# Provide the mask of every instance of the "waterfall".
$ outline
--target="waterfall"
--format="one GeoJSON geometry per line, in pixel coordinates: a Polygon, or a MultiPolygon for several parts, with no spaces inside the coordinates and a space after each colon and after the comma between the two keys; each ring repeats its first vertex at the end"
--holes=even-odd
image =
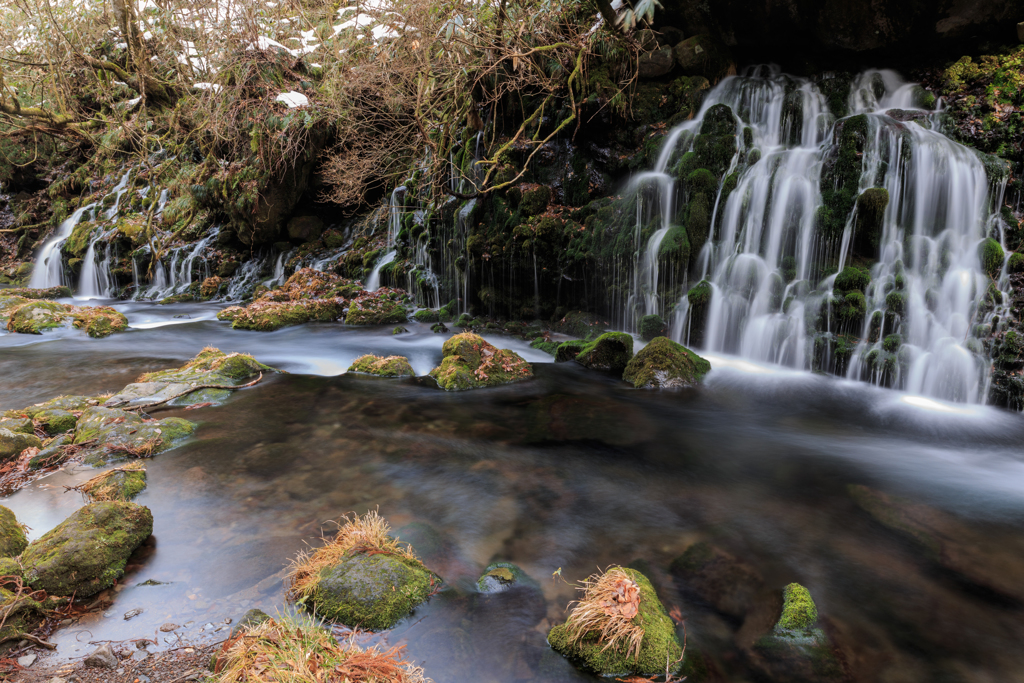
{"type": "Polygon", "coordinates": [[[995,285],[987,276],[979,254],[989,236],[1000,238],[996,216],[1005,183],[988,177],[982,156],[942,135],[937,114],[918,106],[920,87],[889,71],[867,71],[852,81],[847,102],[850,114],[836,122],[817,83],[762,66],[724,80],[709,93],[698,115],[668,134],[654,170],[636,177],[628,190],[637,199],[636,255],[624,320],[631,329],[641,314],[669,312],[663,295],[671,290],[658,270],[662,244],[683,216],[693,214],[697,192],[701,211],[710,216],[704,241],[690,239],[690,289],[674,308],[672,330],[676,340],[717,352],[804,369],[822,370],[942,399],[970,402],[984,401],[989,362],[981,353],[980,331],[993,317],[991,288],[1007,288],[1005,276],[995,285]],[[686,166],[718,140],[729,140],[732,127],[736,138],[711,174],[686,176],[686,166]],[[731,123],[719,105],[729,106],[731,123]]]}
{"type": "Polygon", "coordinates": [[[89,204],[74,211],[71,216],[61,223],[55,235],[50,238],[39,251],[29,282],[29,288],[49,288],[68,284],[64,272],[61,248],[87,211],[93,208],[96,204],[89,204]]]}

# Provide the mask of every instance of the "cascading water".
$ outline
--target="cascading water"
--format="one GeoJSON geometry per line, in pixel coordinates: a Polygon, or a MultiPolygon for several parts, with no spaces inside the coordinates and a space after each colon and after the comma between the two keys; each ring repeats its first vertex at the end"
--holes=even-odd
{"type": "Polygon", "coordinates": [[[986,238],[1001,239],[997,215],[1006,181],[988,177],[982,156],[942,135],[937,114],[919,105],[922,89],[887,71],[866,71],[853,82],[848,99],[848,115],[836,122],[817,83],[762,66],[722,81],[708,96],[699,114],[667,135],[654,171],[637,176],[630,188],[637,200],[636,258],[623,324],[633,330],[641,314],[673,314],[672,336],[686,345],[804,369],[819,369],[943,399],[971,402],[984,401],[989,362],[977,337],[998,311],[985,301],[1007,299],[993,296],[1002,264],[983,266],[979,252],[986,238]],[[672,308],[671,287],[659,272],[662,244],[683,223],[689,233],[691,290],[672,308]],[[644,247],[640,230],[652,230],[644,247]]]}

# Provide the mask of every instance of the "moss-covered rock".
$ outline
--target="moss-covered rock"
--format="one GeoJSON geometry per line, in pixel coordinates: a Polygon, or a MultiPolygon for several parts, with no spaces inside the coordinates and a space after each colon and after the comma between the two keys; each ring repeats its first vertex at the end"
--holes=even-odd
{"type": "Polygon", "coordinates": [[[556,362],[567,362],[575,359],[583,349],[587,346],[587,342],[583,340],[570,340],[559,345],[554,355],[556,362]]]}
{"type": "Polygon", "coordinates": [[[653,675],[665,675],[666,663],[679,662],[682,654],[682,648],[676,636],[674,625],[647,577],[637,570],[627,568],[613,567],[626,573],[639,587],[639,611],[632,621],[644,629],[639,651],[635,657],[627,656],[628,646],[623,643],[614,648],[605,648],[598,632],[592,632],[579,641],[572,639],[565,624],[556,625],[549,633],[548,642],[554,649],[585,669],[601,675],[624,674],[653,675]]]}
{"type": "Polygon", "coordinates": [[[395,356],[383,357],[367,354],[354,360],[347,372],[352,372],[373,375],[383,377],[393,377],[414,376],[415,374],[407,358],[403,356],[395,356]]]}
{"type": "Polygon", "coordinates": [[[33,434],[27,434],[19,432],[13,432],[4,428],[0,428],[0,462],[9,460],[18,457],[25,449],[32,448],[41,448],[42,444],[41,440],[33,434]]]}
{"type": "Polygon", "coordinates": [[[448,391],[455,391],[496,386],[530,379],[533,375],[532,366],[513,351],[496,348],[478,335],[470,333],[461,333],[446,340],[442,348],[443,356],[441,365],[431,370],[430,374],[437,382],[440,387],[448,391]]]}
{"type": "Polygon", "coordinates": [[[29,546],[20,557],[25,570],[25,580],[33,589],[44,590],[51,595],[64,596],[89,597],[110,586],[122,575],[128,557],[152,533],[153,517],[148,508],[129,502],[101,502],[86,505],[29,546]]]}
{"type": "Polygon", "coordinates": [[[665,337],[657,337],[635,355],[626,365],[623,376],[624,380],[633,384],[637,388],[680,388],[698,385],[711,369],[710,363],[683,346],[665,337]]]}
{"type": "Polygon", "coordinates": [[[440,583],[440,579],[415,559],[386,553],[368,554],[356,552],[348,555],[339,563],[321,570],[318,583],[309,600],[318,616],[350,626],[376,631],[389,629],[425,600],[440,583]]]}
{"type": "Polygon", "coordinates": [[[0,557],[15,557],[21,554],[29,544],[23,527],[17,520],[13,512],[8,507],[0,506],[0,557]]]}
{"type": "Polygon", "coordinates": [[[49,435],[55,435],[70,431],[75,428],[78,418],[72,413],[68,411],[60,409],[47,409],[36,414],[35,418],[43,427],[49,435]]]}
{"type": "Polygon", "coordinates": [[[607,332],[586,345],[574,359],[578,363],[590,369],[606,370],[618,373],[624,371],[633,356],[633,339],[629,334],[618,332],[607,332]]]}
{"type": "Polygon", "coordinates": [[[764,588],[763,579],[755,569],[723,550],[704,542],[691,544],[683,554],[672,561],[669,570],[678,581],[682,592],[692,593],[721,613],[736,619],[742,619],[752,607],[756,596],[764,588]]]}

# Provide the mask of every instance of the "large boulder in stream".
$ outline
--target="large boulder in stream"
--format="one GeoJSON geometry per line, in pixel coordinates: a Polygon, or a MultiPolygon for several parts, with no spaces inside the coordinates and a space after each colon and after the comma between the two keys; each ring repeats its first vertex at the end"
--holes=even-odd
{"type": "Polygon", "coordinates": [[[50,595],[88,597],[110,587],[122,575],[129,556],[152,533],[153,519],[150,509],[133,503],[113,501],[93,503],[84,506],[38,540],[30,544],[21,556],[21,563],[24,568],[24,579],[34,590],[45,590],[50,595]]]}
{"type": "Polygon", "coordinates": [[[627,363],[623,376],[624,380],[633,384],[637,388],[655,388],[674,389],[694,386],[700,383],[705,375],[712,369],[709,362],[683,346],[665,337],[657,337],[641,350],[627,363]]]}
{"type": "Polygon", "coordinates": [[[665,675],[667,666],[673,673],[680,667],[683,652],[672,621],[647,577],[636,569],[613,567],[599,577],[593,577],[583,596],[576,604],[566,623],[557,625],[549,631],[548,640],[552,648],[583,668],[599,675],[665,675]],[[614,630],[624,632],[625,637],[611,644],[602,637],[602,629],[610,617],[625,621],[614,630]],[[592,614],[604,612],[604,617],[580,618],[581,613],[592,614]],[[631,648],[631,636],[639,636],[639,646],[631,648]]]}
{"type": "Polygon", "coordinates": [[[106,400],[103,407],[122,408],[148,404],[173,398],[167,404],[177,406],[222,402],[231,394],[231,390],[217,387],[230,387],[243,385],[267,372],[276,372],[276,370],[257,361],[251,355],[238,353],[226,353],[208,346],[201,353],[181,367],[143,374],[137,382],[126,386],[122,391],[106,400]]]}
{"type": "Polygon", "coordinates": [[[573,360],[589,369],[596,369],[620,373],[624,371],[633,356],[633,338],[628,334],[620,332],[609,332],[603,334],[582,348],[573,360]]]}
{"type": "Polygon", "coordinates": [[[440,387],[448,391],[456,391],[497,386],[522,381],[533,377],[532,366],[515,352],[497,348],[476,334],[462,332],[446,340],[442,348],[443,358],[441,365],[435,368],[429,373],[437,382],[440,387]]]}

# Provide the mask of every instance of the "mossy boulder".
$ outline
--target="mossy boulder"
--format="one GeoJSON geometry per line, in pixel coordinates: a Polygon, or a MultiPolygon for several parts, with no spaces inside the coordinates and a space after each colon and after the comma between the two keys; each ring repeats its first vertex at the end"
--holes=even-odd
{"type": "Polygon", "coordinates": [[[415,374],[407,358],[403,356],[395,356],[383,357],[367,354],[354,360],[348,370],[350,372],[373,375],[381,377],[395,377],[414,376],[415,374]]]}
{"type": "Polygon", "coordinates": [[[598,632],[588,633],[579,642],[572,639],[564,623],[557,625],[549,632],[548,641],[552,648],[583,668],[599,675],[635,674],[640,675],[665,675],[667,663],[681,661],[682,648],[676,635],[674,625],[647,577],[637,570],[617,567],[623,571],[638,585],[640,595],[638,608],[639,612],[631,621],[644,629],[639,652],[634,656],[627,656],[627,645],[622,644],[614,648],[606,648],[598,632]]]}
{"type": "Polygon", "coordinates": [[[320,570],[318,583],[309,600],[317,616],[349,626],[376,631],[389,629],[429,597],[441,580],[415,559],[386,553],[369,554],[356,552],[348,555],[335,565],[320,570]]]}
{"type": "Polygon", "coordinates": [[[52,595],[86,598],[112,586],[123,574],[128,557],[152,533],[153,517],[148,508],[129,502],[98,502],[84,506],[38,540],[30,544],[21,557],[25,580],[34,590],[43,590],[52,595]]]}
{"type": "Polygon", "coordinates": [[[35,419],[38,420],[49,435],[54,435],[59,434],[73,430],[77,423],[78,418],[72,413],[68,411],[60,409],[47,409],[36,414],[35,419]]]}
{"type": "Polygon", "coordinates": [[[641,339],[645,341],[650,341],[657,337],[664,335],[667,331],[667,326],[663,318],[658,315],[647,315],[641,318],[638,326],[641,339]]]}
{"type": "Polygon", "coordinates": [[[13,512],[8,507],[0,506],[0,557],[15,557],[21,554],[29,544],[23,527],[17,520],[13,512]]]}
{"type": "Polygon", "coordinates": [[[27,448],[42,448],[42,441],[33,434],[27,434],[19,432],[13,432],[8,429],[0,428],[0,462],[6,461],[19,456],[27,448]]]}
{"type": "Polygon", "coordinates": [[[478,335],[471,333],[456,334],[446,341],[442,347],[443,357],[441,365],[431,370],[430,374],[437,382],[440,387],[448,391],[455,391],[497,386],[525,380],[533,377],[532,366],[515,352],[495,347],[478,335]]]}
{"type": "Polygon", "coordinates": [[[705,375],[712,369],[710,363],[683,346],[665,337],[657,337],[635,355],[626,365],[623,376],[624,380],[633,384],[637,388],[662,388],[673,389],[694,386],[700,383],[705,375]]]}
{"type": "Polygon", "coordinates": [[[574,359],[578,363],[589,369],[607,370],[618,373],[624,371],[633,356],[633,339],[629,334],[618,332],[609,332],[603,334],[593,341],[587,344],[574,359]]]}
{"type": "Polygon", "coordinates": [[[758,594],[764,587],[763,579],[755,569],[723,550],[704,542],[693,544],[670,564],[669,571],[676,579],[682,592],[692,594],[724,615],[741,620],[752,607],[758,594]]]}
{"type": "Polygon", "coordinates": [[[537,582],[533,579],[516,564],[508,562],[494,562],[487,567],[477,581],[477,589],[482,593],[500,593],[516,588],[526,588],[539,589],[537,582]]]}
{"type": "Polygon", "coordinates": [[[587,342],[583,340],[570,340],[559,345],[554,354],[556,362],[567,362],[575,359],[583,349],[587,346],[587,342]]]}
{"type": "Polygon", "coordinates": [[[6,429],[13,432],[27,434],[35,434],[34,424],[32,419],[28,417],[13,417],[0,418],[0,428],[6,429]]]}
{"type": "Polygon", "coordinates": [[[120,459],[132,454],[150,456],[170,449],[179,441],[192,434],[198,425],[187,420],[172,417],[153,421],[145,421],[138,414],[121,410],[102,407],[92,407],[83,412],[76,426],[74,444],[88,444],[89,448],[83,458],[86,463],[97,464],[112,459],[120,459]]]}
{"type": "Polygon", "coordinates": [[[381,288],[372,293],[366,293],[353,301],[350,305],[344,322],[349,325],[390,325],[406,322],[408,315],[407,311],[397,291],[381,288]]]}

